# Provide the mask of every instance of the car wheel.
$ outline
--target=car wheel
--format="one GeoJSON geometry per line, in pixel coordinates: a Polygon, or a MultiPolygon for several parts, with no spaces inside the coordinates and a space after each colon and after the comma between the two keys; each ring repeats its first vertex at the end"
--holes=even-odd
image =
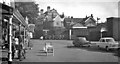
{"type": "Polygon", "coordinates": [[[106,51],[109,51],[109,47],[107,45],[106,47],[106,51]]]}
{"type": "Polygon", "coordinates": [[[99,46],[100,45],[96,46],[99,47],[99,46]]]}
{"type": "Polygon", "coordinates": [[[88,47],[91,47],[91,45],[88,45],[88,47]]]}

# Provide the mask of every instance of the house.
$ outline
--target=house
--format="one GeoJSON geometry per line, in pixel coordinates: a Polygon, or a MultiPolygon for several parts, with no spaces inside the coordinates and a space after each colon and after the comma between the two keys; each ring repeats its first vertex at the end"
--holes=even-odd
{"type": "Polygon", "coordinates": [[[64,21],[64,26],[67,28],[71,28],[72,26],[73,25],[77,23],[81,23],[83,26],[90,27],[96,26],[97,25],[96,21],[97,22],[94,18],[92,14],[91,15],[91,16],[83,18],[65,18],[64,21]]]}
{"type": "Polygon", "coordinates": [[[64,28],[63,22],[64,18],[61,18],[60,15],[57,15],[53,20],[53,26],[55,27],[59,27],[64,28]]]}
{"type": "Polygon", "coordinates": [[[53,21],[53,17],[54,18],[58,15],[60,14],[57,12],[58,11],[53,8],[52,11],[49,5],[47,8],[47,11],[43,14],[45,14],[45,19],[48,21],[53,21]]]}
{"type": "MultiPolygon", "coordinates": [[[[39,20],[36,24],[36,26],[39,26],[40,23],[42,26],[42,31],[44,32],[40,32],[44,35],[40,35],[45,37],[43,38],[50,39],[53,38],[51,39],[56,38],[55,36],[59,37],[58,38],[62,35],[61,34],[64,30],[64,26],[63,22],[64,18],[64,15],[59,15],[59,13],[57,12],[58,11],[53,8],[52,10],[50,7],[50,6],[47,7],[47,11],[44,13],[42,9],[40,15],[39,20]]],[[[40,29],[39,31],[41,31],[40,29]]],[[[36,31],[37,31],[37,30],[36,29],[36,31]]],[[[39,37],[40,37],[40,36],[39,35],[39,37]]]]}
{"type": "Polygon", "coordinates": [[[97,25],[96,21],[97,22],[95,19],[94,20],[92,13],[91,16],[83,18],[72,18],[74,17],[69,18],[65,18],[64,21],[64,25],[67,30],[68,28],[69,38],[69,39],[73,39],[73,38],[78,36],[87,37],[89,36],[89,33],[91,29],[87,29],[90,27],[96,27],[97,25]]]}

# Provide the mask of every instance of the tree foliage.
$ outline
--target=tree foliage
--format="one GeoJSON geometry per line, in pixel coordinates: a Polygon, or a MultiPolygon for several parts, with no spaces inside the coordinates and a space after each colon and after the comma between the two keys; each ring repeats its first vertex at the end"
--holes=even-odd
{"type": "Polygon", "coordinates": [[[15,8],[17,8],[20,12],[21,14],[25,19],[26,15],[29,19],[29,23],[31,23],[35,24],[37,20],[36,18],[38,17],[39,10],[38,6],[39,5],[34,2],[15,2],[15,8]]]}

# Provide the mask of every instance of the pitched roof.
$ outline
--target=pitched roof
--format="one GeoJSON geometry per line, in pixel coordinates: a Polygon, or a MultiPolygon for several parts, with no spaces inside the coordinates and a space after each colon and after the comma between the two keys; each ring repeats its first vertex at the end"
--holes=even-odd
{"type": "Polygon", "coordinates": [[[74,21],[72,22],[78,23],[82,23],[89,18],[65,18],[64,20],[67,22],[74,21]]]}
{"type": "Polygon", "coordinates": [[[93,18],[91,17],[87,17],[89,18],[86,18],[85,22],[86,22],[90,19],[91,19],[95,22],[97,21],[93,18]]]}
{"type": "Polygon", "coordinates": [[[81,23],[77,23],[72,26],[74,27],[84,27],[81,23]]]}
{"type": "Polygon", "coordinates": [[[73,18],[72,21],[76,23],[82,22],[84,18],[73,18]]]}
{"type": "Polygon", "coordinates": [[[48,14],[48,13],[52,13],[52,15],[55,19],[55,16],[59,15],[60,14],[56,11],[58,10],[53,9],[49,11],[47,11],[44,13],[46,17],[48,14]],[[54,15],[55,13],[56,15],[54,15]]]}
{"type": "Polygon", "coordinates": [[[62,20],[60,16],[58,15],[52,20],[57,21],[55,20],[60,21],[62,20]]]}
{"type": "MultiPolygon", "coordinates": [[[[65,18],[64,20],[66,23],[71,25],[72,26],[78,23],[83,24],[81,25],[86,26],[86,22],[87,23],[91,22],[88,20],[92,20],[95,24],[96,20],[90,16],[89,17],[81,18],[65,18]]],[[[91,25],[90,24],[90,26],[91,26],[91,25]]]]}
{"type": "Polygon", "coordinates": [[[70,22],[71,20],[71,18],[65,18],[64,21],[66,22],[70,22]]]}

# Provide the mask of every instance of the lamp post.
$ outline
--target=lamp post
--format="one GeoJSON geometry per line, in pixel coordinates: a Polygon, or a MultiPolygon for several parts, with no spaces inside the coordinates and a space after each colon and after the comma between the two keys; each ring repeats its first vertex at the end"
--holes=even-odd
{"type": "Polygon", "coordinates": [[[69,38],[71,41],[71,32],[72,30],[70,28],[69,33],[69,38]]]}
{"type": "Polygon", "coordinates": [[[12,60],[12,20],[13,16],[11,16],[9,23],[9,60],[7,60],[11,62],[12,60]]]}

